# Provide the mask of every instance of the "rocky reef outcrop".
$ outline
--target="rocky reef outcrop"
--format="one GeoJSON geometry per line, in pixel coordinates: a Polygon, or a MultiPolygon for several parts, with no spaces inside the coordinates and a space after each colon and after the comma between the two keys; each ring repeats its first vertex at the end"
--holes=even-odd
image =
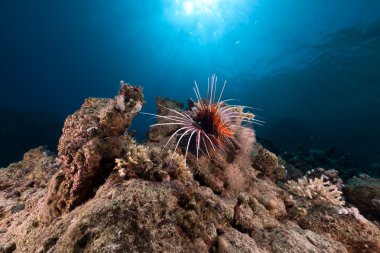
{"type": "Polygon", "coordinates": [[[58,158],[61,163],[61,171],[53,178],[50,188],[49,194],[46,200],[49,207],[46,211],[45,218],[53,218],[69,211],[93,197],[98,187],[104,183],[115,165],[115,159],[124,155],[127,151],[128,137],[124,134],[127,130],[132,121],[133,117],[141,110],[143,102],[143,96],[140,88],[131,86],[121,83],[119,94],[113,99],[90,98],[86,99],[81,108],[66,119],[58,146],[58,158]]]}
{"type": "MultiPolygon", "coordinates": [[[[143,102],[142,89],[122,83],[118,96],[113,99],[88,98],[79,110],[67,118],[59,144],[57,157],[42,148],[34,149],[26,153],[23,160],[0,171],[0,252],[195,252],[376,252],[380,252],[380,231],[377,225],[367,220],[355,209],[338,202],[330,202],[320,198],[311,198],[294,194],[285,186],[287,165],[278,157],[254,141],[254,133],[246,128],[245,137],[246,145],[241,147],[229,162],[217,155],[211,159],[201,155],[198,160],[190,151],[185,161],[182,148],[173,151],[173,146],[162,149],[173,129],[165,129],[160,126],[152,129],[149,135],[151,140],[139,145],[126,132],[133,118],[141,109],[143,102]]],[[[166,100],[166,105],[178,111],[180,104],[166,100]]]]}
{"type": "Polygon", "coordinates": [[[355,177],[348,180],[344,188],[345,195],[348,201],[356,206],[365,214],[380,221],[380,178],[372,178],[367,175],[362,175],[359,177],[355,177]]]}

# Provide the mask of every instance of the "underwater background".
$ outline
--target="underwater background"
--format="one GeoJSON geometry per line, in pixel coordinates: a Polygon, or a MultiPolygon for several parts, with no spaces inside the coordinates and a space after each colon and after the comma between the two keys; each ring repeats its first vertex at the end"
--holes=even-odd
{"type": "MultiPolygon", "coordinates": [[[[45,144],[50,150],[55,151],[65,118],[79,108],[86,97],[114,97],[121,81],[143,86],[146,104],[142,111],[155,113],[157,95],[185,102],[194,95],[192,87],[195,79],[204,95],[207,87],[207,77],[215,73],[220,81],[228,80],[223,97],[237,99],[236,103],[261,109],[252,111],[267,123],[263,126],[255,126],[255,130],[261,141],[281,153],[285,151],[307,153],[314,149],[333,151],[346,157],[362,172],[377,174],[380,167],[380,0],[290,0],[286,1],[264,0],[139,0],[107,0],[25,1],[1,0],[0,8],[0,168],[19,160],[28,149],[45,144]]],[[[145,115],[139,115],[131,128],[136,130],[136,139],[143,141],[151,121],[145,115]]]]}

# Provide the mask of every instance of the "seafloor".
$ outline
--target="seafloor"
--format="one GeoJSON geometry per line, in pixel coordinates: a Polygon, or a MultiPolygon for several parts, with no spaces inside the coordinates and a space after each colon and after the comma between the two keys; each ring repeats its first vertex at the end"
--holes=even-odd
{"type": "MultiPolygon", "coordinates": [[[[218,155],[210,159],[203,155],[198,160],[190,151],[186,163],[180,147],[176,152],[170,151],[173,147],[161,152],[163,146],[175,128],[159,127],[152,128],[149,133],[149,140],[143,144],[136,143],[127,131],[134,117],[143,107],[143,96],[141,88],[123,84],[117,96],[113,99],[90,98],[85,100],[81,108],[66,119],[59,143],[57,156],[40,147],[26,153],[23,160],[0,170],[0,252],[235,252],[380,252],[380,232],[378,223],[380,210],[380,180],[364,175],[350,179],[344,185],[337,171],[318,168],[305,172],[290,159],[285,160],[264,148],[255,139],[254,132],[246,129],[244,144],[228,162],[218,155]]],[[[165,99],[159,99],[160,104],[178,110],[182,104],[165,99]]],[[[159,107],[159,114],[164,115],[172,112],[159,107]]]]}

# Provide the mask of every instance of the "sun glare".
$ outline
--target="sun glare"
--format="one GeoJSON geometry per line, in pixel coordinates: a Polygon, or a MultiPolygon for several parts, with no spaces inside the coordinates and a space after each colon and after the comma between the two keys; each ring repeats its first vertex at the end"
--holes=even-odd
{"type": "Polygon", "coordinates": [[[187,1],[183,3],[183,7],[184,13],[188,15],[192,14],[193,10],[193,3],[189,1],[187,1]]]}
{"type": "Polygon", "coordinates": [[[246,20],[247,14],[254,5],[256,4],[257,0],[163,0],[167,18],[175,25],[179,27],[182,31],[186,31],[189,35],[201,41],[206,41],[218,39],[226,32],[237,27],[246,20]]]}
{"type": "Polygon", "coordinates": [[[191,1],[187,1],[183,2],[183,12],[187,15],[201,15],[205,14],[208,15],[212,15],[215,10],[217,10],[217,6],[218,2],[217,0],[195,0],[191,1]]]}

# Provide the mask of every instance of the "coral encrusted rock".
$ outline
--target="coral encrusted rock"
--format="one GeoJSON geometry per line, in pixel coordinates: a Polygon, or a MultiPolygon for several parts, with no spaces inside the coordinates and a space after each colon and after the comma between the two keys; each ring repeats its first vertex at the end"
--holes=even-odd
{"type": "Polygon", "coordinates": [[[273,153],[261,147],[261,145],[257,145],[257,149],[258,151],[254,154],[254,158],[252,164],[252,165],[256,170],[260,171],[272,180],[284,180],[286,177],[286,173],[285,166],[283,165],[281,160],[273,153]]]}
{"type": "Polygon", "coordinates": [[[288,217],[292,220],[296,221],[301,228],[310,230],[320,234],[330,234],[331,238],[342,243],[349,252],[380,252],[380,231],[377,226],[349,209],[343,209],[331,206],[319,205],[312,205],[305,203],[295,205],[288,210],[288,217]]]}
{"type": "Polygon", "coordinates": [[[329,253],[380,252],[380,229],[362,216],[356,208],[337,206],[328,201],[319,202],[309,198],[291,194],[282,183],[285,172],[279,157],[265,150],[258,144],[252,144],[255,138],[253,130],[242,127],[245,142],[229,161],[220,156],[211,159],[204,155],[198,158],[191,148],[185,159],[183,147],[163,149],[173,129],[157,131],[154,139],[140,144],[126,133],[133,117],[141,108],[143,102],[142,89],[123,84],[116,99],[87,99],[80,110],[67,118],[59,145],[58,158],[42,148],[34,149],[25,154],[24,160],[0,170],[0,253],[37,253],[148,252],[251,253],[285,253],[324,252],[329,253]]]}
{"type": "Polygon", "coordinates": [[[61,162],[62,172],[56,176],[48,196],[47,201],[48,209],[45,215],[55,217],[67,212],[84,202],[94,195],[98,187],[103,184],[115,165],[115,158],[120,157],[128,151],[126,144],[128,141],[128,137],[124,135],[131,123],[134,116],[141,110],[143,103],[143,97],[141,88],[122,83],[119,92],[115,99],[91,98],[86,99],[81,108],[66,119],[58,147],[58,157],[61,162]]]}
{"type": "Polygon", "coordinates": [[[347,183],[343,189],[346,199],[357,207],[360,211],[369,216],[380,221],[380,178],[362,177],[348,179],[347,183]]]}

